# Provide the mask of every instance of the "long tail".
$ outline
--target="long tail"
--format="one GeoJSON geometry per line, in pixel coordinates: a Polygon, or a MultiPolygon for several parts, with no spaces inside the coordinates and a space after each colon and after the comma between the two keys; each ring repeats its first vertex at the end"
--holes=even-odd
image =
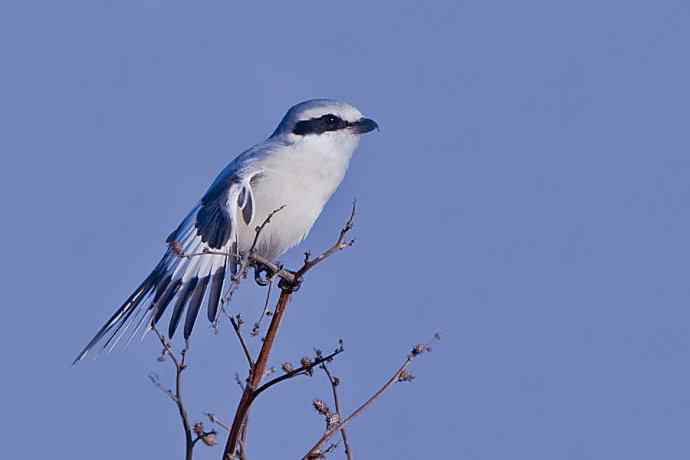
{"type": "Polygon", "coordinates": [[[235,245],[230,243],[212,253],[207,253],[203,250],[207,247],[193,225],[194,210],[168,239],[169,247],[162,259],[151,273],[102,327],[76,358],[73,364],[79,362],[93,349],[102,342],[102,350],[111,351],[122,338],[129,335],[129,341],[136,335],[144,323],[148,326],[157,324],[169,305],[175,299],[167,334],[172,338],[186,309],[186,317],[184,323],[184,338],[189,338],[202,303],[207,298],[208,317],[211,322],[215,321],[217,315],[226,273],[226,268],[229,264],[232,272],[237,260],[229,255],[235,245]]]}
{"type": "MultiPolygon", "coordinates": [[[[127,332],[122,330],[139,306],[156,288],[160,281],[160,264],[141,284],[130,296],[124,303],[110,318],[101,328],[88,344],[84,348],[73,362],[75,364],[84,358],[92,348],[111,332],[110,336],[102,348],[106,349],[113,342],[116,336],[121,332],[127,332]]],[[[146,315],[142,315],[142,318],[146,315]]]]}

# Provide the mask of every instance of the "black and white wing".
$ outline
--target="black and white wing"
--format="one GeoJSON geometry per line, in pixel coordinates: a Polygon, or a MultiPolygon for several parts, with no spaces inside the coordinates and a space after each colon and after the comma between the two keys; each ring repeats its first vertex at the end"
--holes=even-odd
{"type": "Polygon", "coordinates": [[[142,325],[157,324],[169,305],[173,305],[167,334],[171,339],[184,315],[184,337],[189,338],[202,304],[206,300],[208,319],[213,322],[217,315],[226,275],[236,269],[238,261],[236,255],[236,232],[240,218],[248,225],[254,217],[255,204],[250,180],[260,172],[239,175],[233,172],[232,163],[215,181],[201,200],[167,239],[168,248],[161,260],[151,273],[112,316],[76,358],[74,364],[84,358],[88,352],[103,341],[102,349],[111,350],[123,336],[135,337],[142,325]]]}

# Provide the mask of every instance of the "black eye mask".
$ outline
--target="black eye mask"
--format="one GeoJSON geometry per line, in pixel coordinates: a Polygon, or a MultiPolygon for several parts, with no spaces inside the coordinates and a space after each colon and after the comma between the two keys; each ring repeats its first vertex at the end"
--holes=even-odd
{"type": "Polygon", "coordinates": [[[321,134],[328,131],[335,131],[349,127],[350,123],[341,119],[337,116],[332,114],[327,114],[320,117],[297,122],[292,132],[298,135],[321,134]]]}

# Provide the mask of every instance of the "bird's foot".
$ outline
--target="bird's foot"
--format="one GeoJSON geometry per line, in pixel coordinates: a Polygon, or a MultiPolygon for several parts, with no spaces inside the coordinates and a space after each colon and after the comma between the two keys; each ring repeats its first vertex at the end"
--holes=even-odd
{"type": "Polygon", "coordinates": [[[255,281],[258,285],[262,286],[266,286],[271,283],[272,279],[277,273],[267,266],[262,264],[255,264],[254,267],[254,275],[255,281]]]}
{"type": "Polygon", "coordinates": [[[274,277],[278,276],[280,279],[278,287],[283,290],[288,290],[291,292],[296,292],[301,286],[302,282],[301,278],[297,279],[296,272],[285,269],[281,264],[276,267],[270,267],[264,264],[256,263],[258,264],[254,264],[254,278],[256,283],[261,286],[266,286],[270,284],[274,277]],[[288,273],[293,276],[290,277],[284,276],[288,273]]]}

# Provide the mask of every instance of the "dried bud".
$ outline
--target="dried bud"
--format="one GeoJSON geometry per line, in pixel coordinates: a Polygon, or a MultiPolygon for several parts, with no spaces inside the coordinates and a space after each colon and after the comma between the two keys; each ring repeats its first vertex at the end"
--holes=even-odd
{"type": "Polygon", "coordinates": [[[294,370],[294,369],[293,365],[289,362],[283,362],[281,366],[282,370],[286,373],[288,373],[294,370]]]}
{"type": "Polygon", "coordinates": [[[315,399],[313,402],[313,406],[317,412],[318,412],[322,415],[329,417],[331,416],[331,411],[330,409],[324,401],[319,399],[315,399]]]}
{"type": "Polygon", "coordinates": [[[307,460],[316,460],[325,458],[325,457],[321,452],[320,450],[316,450],[314,451],[309,453],[306,457],[307,460]]]}
{"type": "Polygon", "coordinates": [[[340,418],[338,414],[337,413],[333,413],[327,416],[326,417],[326,429],[329,430],[335,426],[340,423],[340,418]]]}
{"type": "Polygon", "coordinates": [[[338,386],[340,383],[340,378],[334,376],[332,380],[333,387],[334,386],[338,386]]]}
{"type": "MultiPolygon", "coordinates": [[[[311,367],[312,362],[310,358],[305,356],[300,361],[300,363],[304,369],[309,368],[310,365],[311,367]]],[[[314,375],[313,374],[313,369],[309,369],[305,372],[310,376],[314,375]]]]}
{"type": "Polygon", "coordinates": [[[204,433],[204,426],[202,422],[196,422],[191,430],[198,436],[202,436],[204,433]]]}
{"type": "Polygon", "coordinates": [[[398,378],[398,382],[410,382],[415,379],[415,376],[408,371],[406,370],[402,370],[399,375],[398,378]]]}
{"type": "Polygon", "coordinates": [[[201,436],[201,441],[206,445],[211,447],[216,445],[218,443],[216,433],[215,431],[212,431],[201,436]]]}
{"type": "Polygon", "coordinates": [[[237,314],[235,318],[236,321],[238,326],[242,326],[244,324],[244,320],[242,319],[241,314],[237,314]]]}
{"type": "Polygon", "coordinates": [[[428,345],[424,344],[417,344],[413,349],[411,352],[413,357],[415,357],[426,352],[431,351],[431,349],[428,345]]]}

